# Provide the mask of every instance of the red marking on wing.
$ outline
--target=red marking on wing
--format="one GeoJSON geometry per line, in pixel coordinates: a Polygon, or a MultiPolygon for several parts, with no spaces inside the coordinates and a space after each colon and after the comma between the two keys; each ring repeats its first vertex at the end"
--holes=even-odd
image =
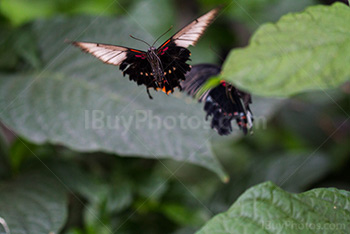
{"type": "Polygon", "coordinates": [[[165,48],[161,50],[161,55],[164,55],[165,54],[165,50],[166,51],[170,48],[168,47],[165,48]]]}
{"type": "Polygon", "coordinates": [[[146,58],[146,54],[144,52],[137,50],[133,49],[131,49],[129,50],[133,52],[138,54],[134,54],[136,55],[134,56],[142,59],[145,59],[146,58]]]}
{"type": "Polygon", "coordinates": [[[143,52],[138,50],[132,49],[129,50],[137,53],[141,53],[142,55],[143,52]]]}
{"type": "Polygon", "coordinates": [[[226,88],[226,83],[224,80],[220,81],[220,82],[224,88],[225,86],[226,88]]]}
{"type": "Polygon", "coordinates": [[[172,39],[168,39],[161,47],[163,47],[168,44],[171,40],[172,39]]]}
{"type": "Polygon", "coordinates": [[[136,55],[134,56],[142,59],[145,59],[147,57],[143,54],[141,55],[136,55]]]}
{"type": "Polygon", "coordinates": [[[165,47],[168,43],[172,41],[172,39],[169,39],[159,47],[157,52],[159,56],[160,55],[162,55],[166,52],[165,51],[169,49],[168,45],[167,47],[165,47]]]}

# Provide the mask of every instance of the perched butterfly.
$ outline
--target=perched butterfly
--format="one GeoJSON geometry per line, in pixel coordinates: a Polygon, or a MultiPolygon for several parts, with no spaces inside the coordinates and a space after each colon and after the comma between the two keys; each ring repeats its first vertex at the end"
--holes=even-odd
{"type": "MultiPolygon", "coordinates": [[[[156,90],[160,90],[168,94],[173,92],[177,86],[181,91],[180,81],[185,79],[185,73],[191,69],[191,66],[186,63],[188,61],[191,54],[187,47],[191,45],[194,46],[209,25],[214,19],[220,8],[215,8],[204,15],[198,18],[180,30],[171,37],[158,48],[154,48],[154,42],[152,46],[147,43],[150,47],[147,52],[120,46],[97,43],[82,42],[74,41],[72,44],[93,55],[105,63],[120,66],[120,70],[123,70],[123,75],[128,74],[130,80],[137,82],[138,86],[144,84],[147,88],[147,93],[152,100],[152,98],[149,92],[149,88],[153,88],[156,90]]],[[[142,40],[130,36],[135,39],[142,41],[142,40]]]]}
{"type": "MultiPolygon", "coordinates": [[[[221,81],[219,85],[206,91],[199,97],[199,101],[204,103],[204,109],[207,113],[206,120],[208,119],[208,116],[212,116],[211,127],[216,130],[221,135],[229,135],[232,131],[231,120],[235,119],[240,129],[246,134],[252,128],[253,118],[249,105],[251,102],[251,95],[239,90],[232,85],[225,81],[221,81]]],[[[199,64],[192,67],[191,71],[186,74],[186,80],[181,83],[183,90],[187,92],[190,95],[195,96],[207,80],[211,77],[219,74],[221,70],[218,66],[210,64],[199,64]]]]}

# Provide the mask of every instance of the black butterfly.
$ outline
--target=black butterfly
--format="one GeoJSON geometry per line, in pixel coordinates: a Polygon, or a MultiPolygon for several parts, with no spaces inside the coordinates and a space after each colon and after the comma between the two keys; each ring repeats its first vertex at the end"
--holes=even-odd
{"type": "Polygon", "coordinates": [[[144,84],[147,88],[147,93],[152,100],[152,98],[149,92],[149,88],[153,88],[156,90],[161,90],[167,94],[172,93],[177,86],[181,91],[180,81],[185,79],[185,73],[191,69],[191,66],[186,63],[188,61],[191,54],[187,47],[191,45],[195,45],[208,26],[214,19],[220,8],[216,8],[195,20],[180,30],[158,48],[151,45],[147,52],[120,46],[97,43],[80,42],[74,41],[72,44],[79,47],[84,51],[93,55],[105,63],[120,66],[120,70],[123,70],[123,75],[128,74],[130,80],[136,81],[138,85],[144,84]]]}
{"type": "MultiPolygon", "coordinates": [[[[235,119],[240,129],[242,129],[245,135],[252,128],[253,118],[249,105],[251,102],[251,95],[239,90],[225,81],[221,81],[219,85],[213,88],[208,90],[199,97],[199,101],[204,103],[204,109],[207,113],[206,120],[208,119],[208,116],[212,116],[211,127],[216,130],[221,135],[229,135],[232,131],[231,119],[235,119]]],[[[192,67],[191,71],[186,74],[186,80],[181,83],[184,91],[193,96],[195,96],[206,81],[211,77],[219,74],[221,70],[218,66],[210,64],[199,64],[192,67]]]]}

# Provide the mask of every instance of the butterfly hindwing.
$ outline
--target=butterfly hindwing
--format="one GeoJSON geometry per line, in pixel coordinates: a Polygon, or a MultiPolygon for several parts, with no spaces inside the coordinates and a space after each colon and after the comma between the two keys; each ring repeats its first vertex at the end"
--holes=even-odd
{"type": "MultiPolygon", "coordinates": [[[[231,120],[235,119],[240,129],[246,134],[252,126],[253,119],[249,105],[251,103],[251,99],[250,95],[239,90],[225,81],[222,81],[219,85],[208,90],[199,98],[199,102],[204,102],[204,109],[206,113],[206,119],[210,116],[212,117],[211,122],[211,127],[215,129],[221,135],[226,135],[232,132],[231,120]]],[[[201,64],[193,66],[189,73],[186,74],[186,80],[182,84],[183,89],[190,95],[195,96],[206,81],[212,76],[219,74],[221,70],[219,66],[208,64],[201,64]]]]}
{"type": "Polygon", "coordinates": [[[133,51],[133,49],[130,51],[134,53],[128,53],[125,60],[121,63],[120,68],[123,72],[123,75],[129,75],[129,79],[136,82],[139,85],[144,85],[147,87],[151,87],[156,88],[155,84],[151,66],[148,61],[146,52],[142,53],[137,53],[133,51]]]}
{"type": "Polygon", "coordinates": [[[190,51],[186,48],[177,46],[176,44],[169,39],[167,43],[163,46],[162,46],[157,49],[157,53],[162,63],[165,81],[165,88],[167,92],[173,92],[174,88],[178,86],[181,90],[180,82],[185,79],[185,75],[192,67],[186,63],[189,59],[190,55],[190,51]]]}

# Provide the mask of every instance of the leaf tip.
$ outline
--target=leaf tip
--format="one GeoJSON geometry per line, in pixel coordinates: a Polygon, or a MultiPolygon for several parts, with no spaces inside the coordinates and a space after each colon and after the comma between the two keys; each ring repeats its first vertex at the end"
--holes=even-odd
{"type": "Polygon", "coordinates": [[[230,180],[230,178],[226,173],[222,178],[223,183],[227,184],[230,180]]]}

